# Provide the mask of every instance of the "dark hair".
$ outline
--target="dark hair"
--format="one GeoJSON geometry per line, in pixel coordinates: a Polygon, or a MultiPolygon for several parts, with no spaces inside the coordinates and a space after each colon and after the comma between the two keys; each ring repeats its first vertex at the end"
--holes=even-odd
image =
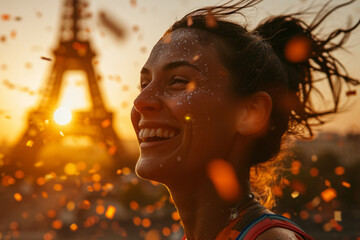
{"type": "MultiPolygon", "coordinates": [[[[307,12],[271,17],[264,21],[252,31],[226,18],[235,14],[243,15],[240,11],[258,4],[262,0],[241,0],[234,3],[230,1],[220,6],[202,8],[191,12],[172,25],[165,35],[181,28],[190,28],[203,30],[221,39],[228,48],[223,51],[219,51],[220,55],[232,78],[232,89],[239,97],[246,97],[258,91],[265,91],[271,96],[273,103],[273,109],[271,115],[269,128],[266,134],[256,141],[253,153],[253,166],[257,166],[276,158],[279,153],[284,133],[291,133],[301,137],[311,137],[313,133],[313,127],[325,123],[324,117],[328,115],[339,111],[340,90],[344,83],[349,87],[348,95],[354,94],[349,85],[358,85],[359,81],[348,76],[345,67],[331,54],[335,50],[341,48],[348,38],[351,32],[360,25],[360,20],[352,26],[345,29],[337,29],[321,39],[314,32],[327,17],[336,10],[344,6],[351,4],[354,0],[329,8],[329,2],[318,12],[311,24],[306,23],[298,17],[307,12]],[[315,92],[322,94],[313,84],[320,81],[328,82],[333,100],[333,106],[323,111],[317,110],[317,106],[312,103],[309,95],[315,92]],[[315,71],[324,74],[319,78],[315,79],[314,75],[315,71]]],[[[211,38],[204,39],[205,44],[209,42],[211,38]]]]}

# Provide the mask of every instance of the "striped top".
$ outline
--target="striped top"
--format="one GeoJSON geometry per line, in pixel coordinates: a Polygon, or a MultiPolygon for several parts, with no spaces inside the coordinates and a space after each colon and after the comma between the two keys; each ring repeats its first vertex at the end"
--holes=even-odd
{"type": "MultiPolygon", "coordinates": [[[[278,227],[288,229],[294,232],[298,240],[313,240],[313,238],[304,232],[298,225],[287,218],[283,216],[272,214],[264,213],[265,208],[262,205],[255,201],[254,201],[241,212],[238,218],[228,224],[217,236],[215,240],[254,240],[260,235],[267,230],[271,228],[278,227]]],[[[186,240],[186,235],[181,239],[186,240]]]]}

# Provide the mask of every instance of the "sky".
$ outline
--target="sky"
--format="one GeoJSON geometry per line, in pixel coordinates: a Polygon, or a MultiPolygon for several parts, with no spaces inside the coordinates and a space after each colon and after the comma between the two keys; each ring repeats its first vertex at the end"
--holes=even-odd
{"type": "MultiPolygon", "coordinates": [[[[95,67],[97,74],[103,77],[99,83],[107,108],[115,114],[114,124],[115,129],[123,139],[135,139],[130,120],[130,111],[134,100],[138,94],[139,72],[146,60],[153,46],[171,24],[193,9],[219,3],[219,1],[207,0],[200,0],[196,1],[184,0],[89,0],[89,9],[91,16],[87,21],[87,25],[90,30],[91,43],[97,55],[95,59],[98,63],[95,67]],[[125,30],[125,37],[119,38],[103,24],[100,17],[101,13],[105,13],[107,17],[125,30]]],[[[39,92],[44,86],[45,81],[53,62],[41,59],[41,57],[53,58],[52,51],[57,45],[60,19],[62,12],[61,8],[63,1],[57,0],[0,0],[0,143],[14,143],[22,134],[25,130],[28,112],[36,107],[41,98],[39,92]]],[[[301,0],[265,0],[255,8],[247,13],[246,23],[250,28],[255,27],[260,20],[270,15],[294,12],[306,8],[311,4],[320,5],[326,1],[320,0],[313,1],[301,0]]],[[[321,131],[335,131],[341,134],[352,132],[360,132],[360,87],[356,87],[358,95],[346,99],[348,110],[333,117],[332,121],[321,128],[321,131]]],[[[89,105],[87,99],[89,95],[83,78],[75,72],[67,75],[61,96],[62,102],[75,109],[86,109],[89,105]]],[[[360,79],[360,27],[351,37],[346,46],[347,51],[342,51],[336,54],[346,67],[351,76],[360,79]]],[[[328,32],[335,27],[344,27],[351,19],[354,23],[360,14],[360,0],[339,11],[330,18],[322,29],[323,32],[328,32]]],[[[239,17],[238,21],[245,23],[243,19],[239,17]]]]}

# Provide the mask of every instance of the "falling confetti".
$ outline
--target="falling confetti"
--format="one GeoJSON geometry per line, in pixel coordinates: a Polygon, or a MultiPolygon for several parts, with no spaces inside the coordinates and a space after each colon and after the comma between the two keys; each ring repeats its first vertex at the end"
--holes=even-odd
{"type": "Polygon", "coordinates": [[[110,205],[109,205],[106,211],[105,216],[109,219],[113,219],[114,215],[115,215],[116,209],[114,206],[110,205]]]}
{"type": "Polygon", "coordinates": [[[41,56],[42,61],[43,60],[50,61],[53,59],[47,57],[41,56]]]}
{"type": "Polygon", "coordinates": [[[22,195],[19,193],[15,193],[14,195],[14,199],[19,202],[22,201],[22,195]]]}
{"type": "Polygon", "coordinates": [[[325,202],[329,202],[334,199],[337,195],[337,194],[336,190],[330,187],[321,192],[321,196],[322,198],[325,202]]]}
{"type": "Polygon", "coordinates": [[[230,163],[221,159],[217,159],[210,162],[207,167],[207,172],[210,179],[214,185],[219,196],[226,200],[230,201],[234,200],[238,198],[241,190],[237,180],[236,174],[233,168],[230,163]]]}

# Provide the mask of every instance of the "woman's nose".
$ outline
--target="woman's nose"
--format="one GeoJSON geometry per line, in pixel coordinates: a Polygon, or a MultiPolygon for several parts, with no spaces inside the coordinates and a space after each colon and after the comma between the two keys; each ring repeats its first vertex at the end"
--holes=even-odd
{"type": "Polygon", "coordinates": [[[134,101],[134,106],[137,111],[142,114],[147,113],[159,111],[161,108],[161,101],[159,97],[159,91],[154,89],[150,86],[148,86],[144,89],[143,89],[136,99],[134,101]]]}

